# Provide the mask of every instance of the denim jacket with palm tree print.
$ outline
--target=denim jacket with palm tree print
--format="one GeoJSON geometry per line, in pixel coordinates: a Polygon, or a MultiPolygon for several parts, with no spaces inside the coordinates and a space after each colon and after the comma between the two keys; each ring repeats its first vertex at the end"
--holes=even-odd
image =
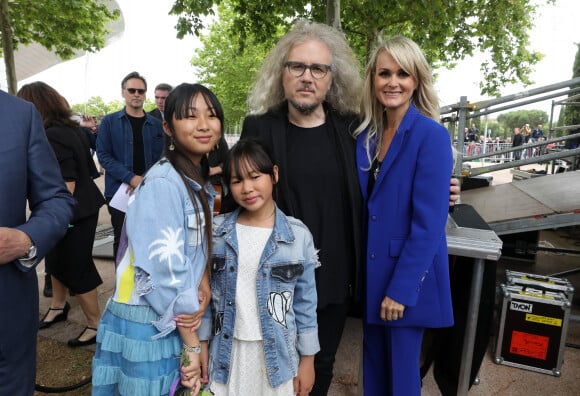
{"type": "MultiPolygon", "coordinates": [[[[151,307],[161,318],[153,323],[159,332],[154,338],[161,338],[177,328],[173,319],[177,314],[192,313],[199,311],[198,288],[207,263],[207,239],[205,235],[205,221],[213,221],[204,217],[198,196],[196,200],[197,213],[183,180],[167,159],[163,158],[147,172],[142,182],[129,202],[125,224],[128,243],[126,251],[118,251],[124,256],[119,258],[116,274],[116,290],[112,298],[118,302],[130,305],[146,305],[151,307]]],[[[215,191],[209,182],[204,188],[207,193],[211,212],[215,191]]],[[[187,181],[199,195],[202,186],[192,180],[187,181]]],[[[200,337],[209,332],[209,323],[204,323],[199,331],[200,337]]]]}

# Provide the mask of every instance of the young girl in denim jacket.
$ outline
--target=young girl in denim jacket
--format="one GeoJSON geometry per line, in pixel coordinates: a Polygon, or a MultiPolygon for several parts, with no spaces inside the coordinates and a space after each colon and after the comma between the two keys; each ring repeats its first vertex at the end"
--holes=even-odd
{"type": "Polygon", "coordinates": [[[148,171],[128,207],[125,226],[128,246],[120,247],[116,272],[116,289],[108,304],[98,329],[96,353],[93,362],[93,395],[168,395],[172,385],[181,375],[181,384],[197,393],[200,386],[200,343],[197,330],[176,326],[177,315],[204,311],[198,300],[198,289],[205,289],[206,301],[209,301],[208,261],[211,256],[211,221],[214,191],[209,182],[206,155],[220,139],[224,119],[221,106],[214,94],[200,84],[181,84],[170,93],[166,100],[164,130],[166,134],[164,156],[148,171]]]}
{"type": "Polygon", "coordinates": [[[310,232],[301,221],[285,215],[277,208],[272,194],[278,179],[278,169],[262,145],[252,140],[242,140],[232,148],[224,164],[224,178],[232,196],[239,208],[232,212],[215,218],[213,234],[213,258],[211,270],[211,283],[213,318],[213,337],[210,348],[210,390],[216,395],[307,395],[314,384],[314,356],[320,349],[317,335],[315,269],[320,265],[310,232]]]}

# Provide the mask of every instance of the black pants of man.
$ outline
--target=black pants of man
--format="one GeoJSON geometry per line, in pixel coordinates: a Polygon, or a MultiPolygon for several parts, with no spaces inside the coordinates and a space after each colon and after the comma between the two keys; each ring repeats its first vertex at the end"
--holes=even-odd
{"type": "Polygon", "coordinates": [[[114,240],[113,249],[114,259],[116,259],[121,233],[125,218],[125,212],[119,210],[114,208],[109,205],[111,198],[106,198],[107,203],[108,211],[109,212],[114,233],[114,240]]]}
{"type": "Polygon", "coordinates": [[[336,355],[346,322],[349,304],[345,302],[344,304],[332,304],[317,310],[318,333],[321,350],[316,354],[314,363],[315,373],[315,383],[310,395],[313,396],[326,396],[330,387],[333,375],[333,368],[336,355]]]}

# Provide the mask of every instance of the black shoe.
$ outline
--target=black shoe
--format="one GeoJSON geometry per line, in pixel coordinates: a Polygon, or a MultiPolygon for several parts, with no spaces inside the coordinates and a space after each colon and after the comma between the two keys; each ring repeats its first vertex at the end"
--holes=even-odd
{"type": "Polygon", "coordinates": [[[43,292],[44,297],[48,297],[49,298],[53,296],[52,284],[51,279],[51,275],[49,274],[45,274],[45,276],[43,292]]]}
{"type": "Polygon", "coordinates": [[[67,343],[69,347],[75,347],[86,346],[91,345],[96,343],[96,341],[97,335],[96,335],[89,339],[84,341],[79,341],[80,337],[84,334],[86,330],[92,330],[96,332],[97,330],[98,329],[92,327],[86,326],[83,330],[79,335],[79,336],[73,339],[69,339],[67,343]]]}
{"type": "Polygon", "coordinates": [[[47,312],[39,323],[39,329],[43,329],[48,328],[53,324],[58,322],[65,321],[67,320],[69,309],[70,311],[70,306],[68,302],[66,302],[63,308],[49,308],[49,311],[47,312]],[[55,318],[51,321],[47,321],[43,320],[49,315],[47,314],[51,311],[62,311],[61,313],[54,317],[55,318]]]}

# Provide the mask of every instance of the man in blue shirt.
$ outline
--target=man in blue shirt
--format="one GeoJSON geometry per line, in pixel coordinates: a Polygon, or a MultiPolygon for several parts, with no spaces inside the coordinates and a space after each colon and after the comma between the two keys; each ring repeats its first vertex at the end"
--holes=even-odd
{"type": "Polygon", "coordinates": [[[538,124],[536,128],[532,132],[532,139],[533,143],[534,143],[538,142],[540,138],[544,137],[544,133],[542,129],[542,125],[540,124],[538,124]]]}
{"type": "Polygon", "coordinates": [[[141,182],[146,171],[160,158],[163,147],[163,133],[161,121],[144,111],[143,106],[146,97],[147,85],[145,78],[136,72],[131,72],[122,81],[122,94],[126,104],[124,108],[118,112],[110,114],[104,117],[101,123],[97,139],[97,154],[99,162],[105,170],[105,194],[114,232],[114,255],[116,256],[125,213],[110,206],[110,201],[123,182],[127,184],[126,193],[132,193],[141,182]]]}

